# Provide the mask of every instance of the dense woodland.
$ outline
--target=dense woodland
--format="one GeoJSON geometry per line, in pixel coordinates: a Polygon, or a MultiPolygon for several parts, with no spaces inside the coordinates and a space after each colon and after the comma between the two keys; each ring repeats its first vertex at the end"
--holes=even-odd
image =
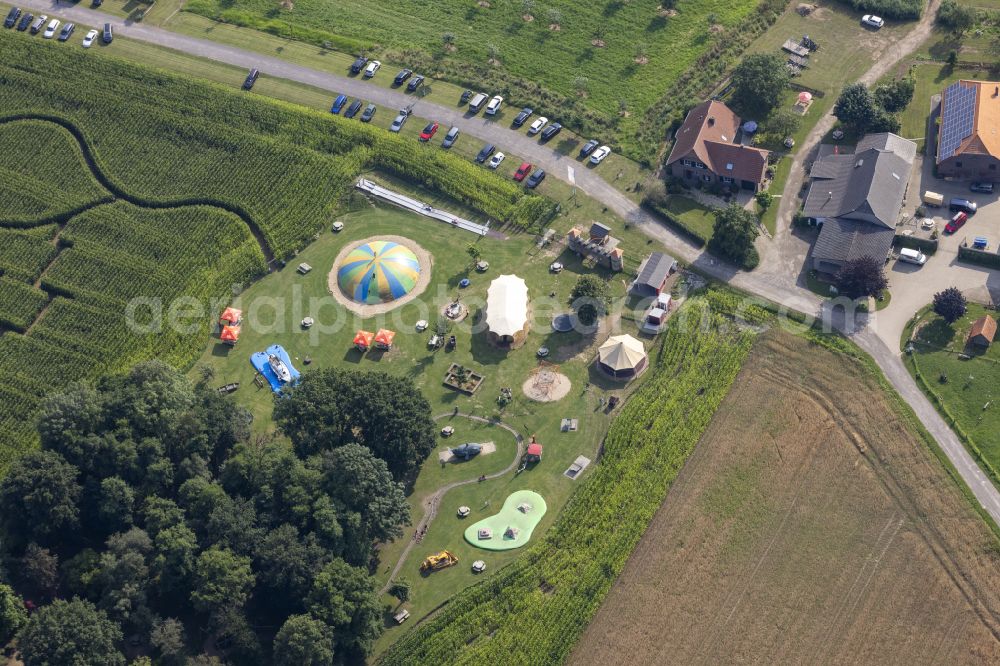
{"type": "Polygon", "coordinates": [[[292,439],[250,437],[251,415],[202,383],[197,384],[161,363],[151,362],[136,366],[128,375],[104,378],[93,385],[75,385],[45,401],[38,427],[42,447],[15,462],[0,485],[3,568],[0,572],[0,642],[17,635],[25,664],[88,663],[125,664],[125,645],[164,663],[180,663],[205,650],[220,651],[230,663],[327,664],[360,662],[382,630],[383,612],[370,572],[375,542],[397,537],[410,518],[401,482],[426,457],[434,443],[429,404],[407,381],[379,374],[330,370],[313,373],[276,401],[276,419],[292,439]],[[21,598],[38,607],[29,618],[21,598]]]}

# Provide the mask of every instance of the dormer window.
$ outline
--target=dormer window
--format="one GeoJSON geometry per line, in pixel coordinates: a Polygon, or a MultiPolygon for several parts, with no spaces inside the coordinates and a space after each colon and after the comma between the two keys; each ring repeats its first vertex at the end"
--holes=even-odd
{"type": "Polygon", "coordinates": [[[731,171],[732,171],[734,167],[733,163],[727,163],[726,166],[726,170],[731,171]]]}

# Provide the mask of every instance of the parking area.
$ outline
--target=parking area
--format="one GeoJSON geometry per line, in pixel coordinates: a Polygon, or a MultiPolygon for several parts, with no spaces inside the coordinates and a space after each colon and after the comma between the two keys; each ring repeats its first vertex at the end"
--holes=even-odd
{"type": "MultiPolygon", "coordinates": [[[[944,207],[923,207],[937,226],[939,246],[936,254],[929,256],[925,265],[920,266],[893,259],[886,268],[892,296],[891,304],[872,318],[871,324],[885,342],[896,349],[906,322],[921,308],[930,303],[935,293],[951,286],[957,287],[971,300],[983,303],[1000,303],[1000,271],[957,261],[958,248],[964,241],[971,245],[974,237],[981,236],[988,240],[988,251],[996,251],[1000,245],[1000,187],[992,194],[971,193],[968,181],[949,181],[933,176],[933,159],[918,155],[903,207],[902,216],[913,219],[918,207],[922,206],[922,193],[928,190],[944,195],[944,207]],[[977,202],[978,210],[956,234],[944,234],[944,226],[953,214],[948,209],[948,201],[955,196],[977,202]]],[[[929,231],[921,229],[920,222],[911,222],[902,228],[913,230],[914,235],[929,235],[929,231]]]]}

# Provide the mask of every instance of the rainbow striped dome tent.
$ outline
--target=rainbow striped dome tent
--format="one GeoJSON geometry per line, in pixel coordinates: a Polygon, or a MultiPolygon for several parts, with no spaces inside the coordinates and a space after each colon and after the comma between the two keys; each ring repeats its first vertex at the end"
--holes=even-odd
{"type": "Polygon", "coordinates": [[[390,241],[369,241],[350,251],[339,266],[337,275],[338,283],[342,291],[356,302],[367,304],[386,303],[403,297],[413,289],[417,282],[421,271],[421,267],[413,251],[401,244],[390,241]]]}

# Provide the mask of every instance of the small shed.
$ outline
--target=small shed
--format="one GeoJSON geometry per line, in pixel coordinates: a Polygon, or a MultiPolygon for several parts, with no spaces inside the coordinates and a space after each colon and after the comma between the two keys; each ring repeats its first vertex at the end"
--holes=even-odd
{"type": "Polygon", "coordinates": [[[359,350],[363,352],[367,351],[372,345],[374,337],[373,333],[363,330],[358,330],[353,341],[354,346],[359,350]]]}
{"type": "Polygon", "coordinates": [[[642,297],[656,297],[661,293],[669,276],[677,270],[677,261],[670,256],[660,252],[653,252],[645,260],[641,266],[636,280],[632,283],[631,290],[633,294],[642,297]]]}
{"type": "Polygon", "coordinates": [[[984,348],[989,346],[994,339],[997,328],[997,323],[990,315],[985,315],[973,322],[967,341],[967,343],[984,348]]]}
{"type": "Polygon", "coordinates": [[[379,329],[374,338],[375,348],[383,350],[389,350],[392,348],[395,332],[387,329],[379,329]]]}

